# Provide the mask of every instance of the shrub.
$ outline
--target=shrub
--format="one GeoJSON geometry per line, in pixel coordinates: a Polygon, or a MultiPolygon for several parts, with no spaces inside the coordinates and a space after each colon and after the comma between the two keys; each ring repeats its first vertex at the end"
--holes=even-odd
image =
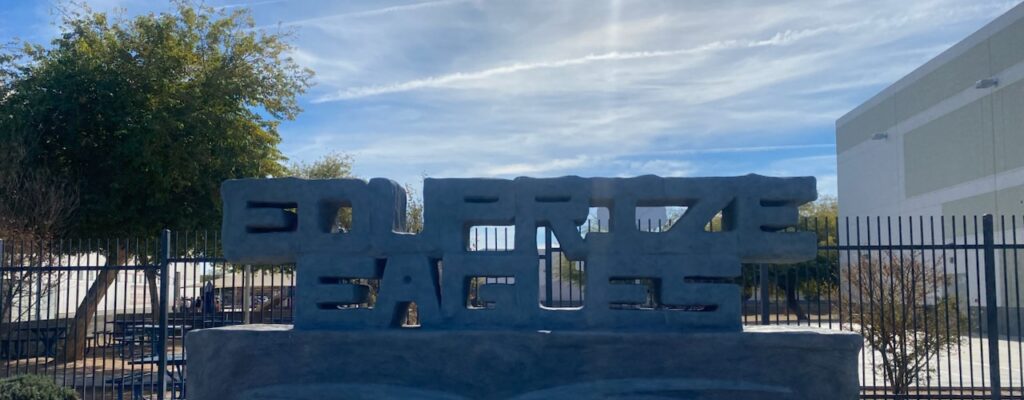
{"type": "Polygon", "coordinates": [[[845,287],[836,287],[838,291],[846,290],[850,293],[838,292],[836,296],[847,311],[842,320],[852,329],[858,325],[869,350],[877,351],[882,358],[875,366],[882,368],[886,380],[896,398],[904,398],[913,384],[933,373],[932,364],[944,351],[948,351],[961,342],[960,325],[966,323],[966,315],[962,314],[958,305],[959,297],[948,287],[954,276],[946,273],[947,269],[942,260],[928,260],[922,253],[881,253],[875,257],[865,256],[845,266],[845,287]]]}
{"type": "Polygon", "coordinates": [[[71,389],[59,386],[50,378],[34,375],[26,375],[9,378],[0,379],[0,400],[76,400],[80,398],[75,391],[71,389]]]}

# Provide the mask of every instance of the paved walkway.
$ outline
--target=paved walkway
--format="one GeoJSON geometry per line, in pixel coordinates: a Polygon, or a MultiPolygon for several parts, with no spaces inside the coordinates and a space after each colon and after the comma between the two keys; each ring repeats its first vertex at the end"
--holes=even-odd
{"type": "MultiPolygon", "coordinates": [[[[964,338],[959,347],[955,346],[948,352],[942,352],[939,357],[929,360],[930,377],[920,382],[921,386],[945,386],[986,387],[991,384],[990,377],[989,347],[986,339],[977,338],[964,338]]],[[[1024,343],[1016,340],[999,340],[999,366],[1001,385],[1005,387],[1024,387],[1024,363],[1021,358],[1024,354],[1024,343]]],[[[861,381],[864,386],[882,386],[884,381],[882,369],[871,367],[876,364],[880,366],[882,361],[880,353],[861,351],[861,381]]]]}

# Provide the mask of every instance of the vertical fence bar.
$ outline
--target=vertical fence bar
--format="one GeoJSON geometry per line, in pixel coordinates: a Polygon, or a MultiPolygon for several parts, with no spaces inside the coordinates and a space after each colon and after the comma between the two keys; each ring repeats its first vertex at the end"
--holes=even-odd
{"type": "MultiPolygon", "coordinates": [[[[1022,350],[1022,343],[1024,343],[1024,330],[1022,327],[1021,320],[1023,316],[1021,310],[1021,281],[1019,273],[1020,267],[1018,257],[1019,247],[1017,239],[1017,233],[1016,215],[1011,216],[1011,238],[1013,246],[1013,257],[1015,290],[1016,322],[1018,357],[1018,384],[1019,382],[1018,392],[1024,389],[1024,350],[1022,350]]],[[[1009,295],[1006,295],[1006,307],[1009,308],[1009,295]]],[[[1008,333],[1007,338],[1010,343],[1011,336],[1008,333]]],[[[1013,351],[1010,347],[1008,343],[1008,351],[1013,351]]],[[[1011,363],[1011,375],[1013,370],[1011,363]]],[[[1007,323],[1009,326],[1010,322],[1008,319],[1007,323]]]]}
{"type": "Polygon", "coordinates": [[[5,306],[10,306],[4,303],[5,292],[4,279],[5,274],[4,267],[4,240],[0,238],[0,323],[4,323],[5,306]]]}
{"type": "Polygon", "coordinates": [[[251,299],[252,293],[251,282],[252,266],[246,263],[243,270],[242,283],[243,287],[242,302],[242,323],[247,325],[251,323],[251,299]]]}
{"type": "Polygon", "coordinates": [[[986,295],[987,337],[989,351],[989,363],[991,394],[993,400],[1001,400],[1001,395],[999,349],[999,335],[997,327],[998,322],[995,275],[994,235],[993,216],[987,213],[983,218],[984,240],[985,281],[986,295]]]}
{"type": "MultiPolygon", "coordinates": [[[[931,260],[932,292],[934,296],[938,296],[938,279],[933,278],[940,276],[937,272],[938,266],[936,260],[941,256],[942,273],[944,285],[944,290],[949,286],[945,279],[946,267],[945,250],[944,246],[941,254],[937,253],[935,247],[931,248],[931,260]]],[[[942,356],[941,352],[936,354],[936,385],[942,387],[942,356]]],[[[935,326],[935,335],[941,334],[940,321],[940,314],[938,304],[938,297],[935,298],[936,304],[933,314],[935,326]]],[[[928,224],[929,226],[929,243],[934,247],[936,243],[934,222],[934,216],[929,216],[928,224]]],[[[949,326],[948,317],[947,317],[944,324],[948,337],[949,326]]],[[[948,364],[949,356],[949,349],[947,346],[946,351],[946,359],[948,364]]],[[[946,310],[947,316],[948,314],[948,307],[941,307],[946,310]]],[[[939,223],[944,223],[942,218],[939,223]]],[[[944,241],[944,237],[939,239],[944,241]]],[[[933,385],[928,384],[929,388],[933,385]]]]}
{"type": "MultiPolygon", "coordinates": [[[[1008,345],[1007,364],[1012,367],[1013,361],[1012,353],[1009,341],[1011,337],[1010,327],[1011,323],[1009,296],[1009,283],[1007,256],[1007,251],[1005,248],[1000,251],[1002,270],[1002,274],[1004,298],[1005,325],[1006,325],[1005,333],[1008,340],[1008,345]]],[[[1005,246],[1007,244],[1006,235],[1006,224],[1005,215],[1000,215],[1000,227],[1001,234],[1000,243],[1005,246]]],[[[1007,387],[1012,389],[1014,384],[1012,372],[1008,377],[1007,387]]]]}
{"type": "Polygon", "coordinates": [[[552,257],[553,253],[552,248],[552,233],[549,227],[544,227],[544,233],[545,251],[544,256],[545,268],[546,272],[545,276],[546,290],[546,305],[551,308],[554,303],[553,300],[553,269],[552,257]]]}
{"type": "Polygon", "coordinates": [[[158,357],[159,357],[157,398],[160,400],[164,399],[166,389],[167,367],[167,352],[168,320],[169,274],[170,240],[171,232],[167,229],[161,230],[160,241],[160,298],[159,305],[160,309],[159,314],[160,334],[158,340],[158,357]]]}
{"type": "Polygon", "coordinates": [[[761,325],[770,325],[770,311],[769,304],[770,306],[769,289],[769,281],[768,264],[759,264],[759,285],[761,309],[761,325]]]}
{"type": "MultiPolygon", "coordinates": [[[[5,321],[6,307],[10,307],[14,304],[5,304],[4,300],[6,293],[4,279],[5,275],[4,264],[4,241],[0,238],[0,325],[10,322],[5,321]]],[[[6,341],[0,344],[4,348],[0,349],[0,354],[5,355],[2,359],[4,366],[3,377],[9,376],[10,358],[16,357],[11,354],[16,352],[17,346],[10,342],[11,337],[10,333],[0,332],[0,340],[7,339],[6,341]]],[[[12,311],[12,321],[13,323],[13,309],[12,311]]],[[[12,295],[12,302],[14,300],[12,295]]]]}
{"type": "MultiPolygon", "coordinates": [[[[976,302],[975,311],[977,318],[976,324],[978,337],[982,337],[986,334],[983,325],[985,321],[981,296],[982,292],[982,269],[981,265],[984,261],[984,228],[979,228],[977,214],[970,218],[973,222],[974,250],[974,277],[976,302]]],[[[980,386],[984,387],[988,385],[985,380],[984,353],[985,341],[978,341],[978,358],[980,365],[979,373],[981,381],[980,386]]],[[[974,340],[969,340],[968,345],[971,387],[978,386],[974,378],[975,367],[973,346],[974,340]]],[[[968,313],[968,332],[972,338],[976,331],[972,328],[972,319],[970,310],[971,296],[971,283],[969,278],[967,283],[968,313]]],[[[970,264],[966,267],[968,275],[970,274],[970,264]]],[[[965,234],[968,225],[965,221],[965,234]]],[[[965,256],[970,260],[965,249],[965,256]]]]}

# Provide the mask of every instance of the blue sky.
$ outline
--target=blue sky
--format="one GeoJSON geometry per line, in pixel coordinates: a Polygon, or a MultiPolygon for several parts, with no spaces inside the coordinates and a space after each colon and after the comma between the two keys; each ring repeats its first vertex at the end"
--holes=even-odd
{"type": "MultiPolygon", "coordinates": [[[[306,112],[282,126],[282,151],[293,160],[312,160],[331,151],[354,155],[356,173],[363,177],[387,177],[418,186],[421,177],[600,176],[698,176],[760,174],[818,176],[820,192],[833,195],[836,191],[834,121],[852,108],[1015,5],[1018,1],[966,0],[864,1],[860,0],[748,1],[572,0],[405,0],[399,1],[231,0],[207,2],[214,6],[250,6],[257,24],[274,30],[279,24],[296,29],[294,60],[316,71],[316,86],[300,99],[306,112]]],[[[44,42],[57,33],[52,1],[0,0],[0,38],[44,42]]],[[[150,0],[101,0],[88,2],[95,10],[125,9],[129,15],[168,10],[168,3],[150,0]]]]}

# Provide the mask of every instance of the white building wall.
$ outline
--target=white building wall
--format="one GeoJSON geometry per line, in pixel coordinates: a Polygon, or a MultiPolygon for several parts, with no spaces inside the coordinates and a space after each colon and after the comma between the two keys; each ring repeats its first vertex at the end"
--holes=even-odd
{"type": "MultiPolygon", "coordinates": [[[[841,218],[903,216],[948,217],[955,215],[1024,215],[1024,108],[1024,5],[1019,5],[917,69],[839,119],[836,125],[839,209],[841,218]],[[978,80],[998,79],[998,86],[976,88],[978,80]]],[[[984,278],[983,269],[976,270],[972,257],[960,256],[955,262],[962,275],[969,268],[971,280],[963,282],[975,289],[984,278]]],[[[955,238],[947,232],[944,242],[974,243],[973,228],[964,233],[962,225],[955,238]]],[[[999,276],[999,302],[1004,305],[1020,288],[1011,283],[1007,290],[999,276]]],[[[984,297],[984,284],[979,292],[972,292],[969,301],[975,304],[984,297]]],[[[1017,238],[1024,243],[1024,221],[1018,221],[1017,238]]],[[[1002,237],[1004,227],[997,226],[997,238],[1002,237]]],[[[998,265],[997,274],[1002,275],[1003,267],[998,265]]],[[[1005,229],[1006,238],[1015,233],[1005,229]]],[[[1022,271],[1006,271],[1012,276],[1022,271]]],[[[1020,265],[1008,265],[1012,270],[1020,265]]]]}

